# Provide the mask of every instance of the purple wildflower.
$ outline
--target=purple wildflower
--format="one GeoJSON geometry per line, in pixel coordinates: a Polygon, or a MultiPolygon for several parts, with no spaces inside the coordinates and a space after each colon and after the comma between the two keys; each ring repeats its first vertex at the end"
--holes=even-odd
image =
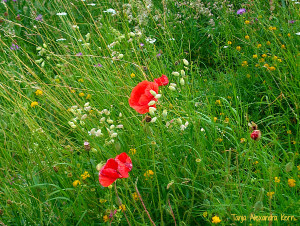
{"type": "Polygon", "coordinates": [[[40,13],[35,19],[35,20],[42,21],[43,21],[42,15],[40,13]]]}
{"type": "Polygon", "coordinates": [[[84,55],[80,52],[76,54],[76,56],[80,56],[84,55]]]}
{"type": "Polygon", "coordinates": [[[140,46],[143,47],[145,45],[142,43],[140,43],[140,46]]]}
{"type": "Polygon", "coordinates": [[[294,22],[295,24],[295,20],[290,20],[289,23],[293,24],[294,22]]]}
{"type": "Polygon", "coordinates": [[[238,10],[237,13],[239,15],[241,15],[246,12],[246,9],[244,8],[242,8],[238,10]]]}
{"type": "Polygon", "coordinates": [[[102,65],[101,64],[98,64],[94,65],[94,67],[102,67],[102,65]]]}
{"type": "Polygon", "coordinates": [[[12,50],[18,50],[19,48],[19,46],[15,44],[11,44],[13,45],[9,48],[12,50]]]}

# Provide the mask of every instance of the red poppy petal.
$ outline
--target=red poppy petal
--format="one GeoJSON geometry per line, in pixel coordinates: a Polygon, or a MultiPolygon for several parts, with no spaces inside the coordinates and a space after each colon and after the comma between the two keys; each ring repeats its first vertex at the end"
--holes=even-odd
{"type": "Polygon", "coordinates": [[[118,171],[122,176],[124,178],[130,177],[128,173],[132,170],[132,162],[129,156],[124,152],[125,153],[122,153],[115,158],[116,162],[118,162],[118,171]]]}
{"type": "Polygon", "coordinates": [[[100,175],[102,174],[99,172],[99,182],[103,187],[107,187],[111,185],[114,181],[118,179],[119,178],[114,178],[107,176],[100,175]]]}
{"type": "Polygon", "coordinates": [[[112,184],[115,180],[121,177],[117,170],[118,170],[118,163],[113,159],[109,159],[106,164],[102,167],[99,173],[99,182],[102,186],[107,187],[112,184]]]}

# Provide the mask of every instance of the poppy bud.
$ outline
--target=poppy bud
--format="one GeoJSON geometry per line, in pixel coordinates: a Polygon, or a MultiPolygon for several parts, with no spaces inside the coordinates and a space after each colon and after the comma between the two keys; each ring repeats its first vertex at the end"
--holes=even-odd
{"type": "Polygon", "coordinates": [[[182,70],[180,72],[182,76],[185,76],[185,72],[186,71],[182,70]]]}
{"type": "Polygon", "coordinates": [[[146,116],[145,119],[146,122],[150,122],[152,118],[150,116],[146,116]]]}
{"type": "Polygon", "coordinates": [[[89,142],[85,141],[84,143],[84,147],[85,151],[89,151],[91,149],[90,146],[89,142]]]}
{"type": "Polygon", "coordinates": [[[177,76],[181,75],[177,72],[172,72],[172,75],[177,76]]]}
{"type": "Polygon", "coordinates": [[[259,140],[261,137],[261,131],[259,130],[255,130],[251,133],[250,137],[254,140],[259,140]]]}

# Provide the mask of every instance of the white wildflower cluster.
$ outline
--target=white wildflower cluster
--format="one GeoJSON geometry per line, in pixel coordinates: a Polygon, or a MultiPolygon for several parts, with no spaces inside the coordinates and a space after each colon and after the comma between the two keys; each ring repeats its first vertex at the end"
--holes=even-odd
{"type": "MultiPolygon", "coordinates": [[[[174,71],[173,70],[172,75],[176,76],[177,77],[182,77],[179,80],[180,85],[183,86],[185,85],[185,80],[187,76],[185,70],[188,70],[189,63],[188,60],[184,59],[182,59],[183,65],[184,65],[184,69],[180,70],[180,72],[174,71]]],[[[170,83],[169,88],[171,91],[175,91],[177,86],[177,84],[175,83],[170,83]]]]}
{"type": "Polygon", "coordinates": [[[115,142],[115,138],[118,137],[118,130],[123,129],[124,126],[119,122],[122,117],[122,113],[119,114],[116,120],[113,117],[111,113],[108,109],[103,109],[101,112],[97,109],[90,106],[89,102],[85,103],[83,108],[76,106],[72,106],[69,110],[75,117],[67,123],[74,129],[78,127],[76,126],[81,126],[83,131],[85,131],[84,127],[89,128],[87,131],[88,135],[95,137],[103,137],[105,140],[105,145],[109,145],[115,142]],[[91,115],[99,117],[99,125],[91,128],[88,124],[86,119],[91,119],[91,115]]]}
{"type": "MultiPolygon", "coordinates": [[[[149,121],[153,123],[156,122],[157,118],[157,116],[155,116],[155,115],[156,109],[155,107],[149,107],[149,111],[150,115],[156,117],[151,118],[151,121],[149,121]]],[[[157,93],[153,90],[150,90],[150,92],[153,96],[155,99],[159,100],[162,96],[162,95],[157,93]]],[[[157,101],[153,100],[151,100],[148,104],[148,106],[154,106],[152,105],[157,104],[157,101]]]]}
{"type": "Polygon", "coordinates": [[[129,23],[133,23],[142,27],[143,27],[147,25],[149,21],[149,13],[152,11],[153,5],[151,0],[137,0],[123,5],[123,11],[127,16],[129,23]],[[136,12],[133,12],[133,9],[136,9],[136,12]]]}
{"type": "Polygon", "coordinates": [[[175,125],[179,126],[180,130],[183,131],[188,127],[189,123],[187,120],[183,125],[182,119],[181,118],[177,118],[166,122],[166,127],[170,128],[174,125],[172,124],[177,124],[175,125]]]}

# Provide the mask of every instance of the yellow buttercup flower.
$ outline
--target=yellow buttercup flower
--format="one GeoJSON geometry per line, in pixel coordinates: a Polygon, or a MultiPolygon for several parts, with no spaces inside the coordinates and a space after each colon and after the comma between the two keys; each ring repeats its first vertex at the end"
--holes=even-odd
{"type": "Polygon", "coordinates": [[[217,121],[217,117],[215,117],[213,119],[215,123],[217,121]]]}
{"type": "Polygon", "coordinates": [[[106,222],[109,220],[109,217],[106,215],[103,216],[103,221],[106,222]]]}
{"type": "Polygon", "coordinates": [[[253,54],[253,58],[258,58],[258,55],[256,53],[254,56],[253,54]]]}
{"type": "Polygon", "coordinates": [[[87,94],[86,99],[90,99],[91,98],[91,94],[87,94]]]}
{"type": "Polygon", "coordinates": [[[280,177],[275,177],[274,179],[275,183],[280,183],[280,177]]]}
{"type": "Polygon", "coordinates": [[[230,41],[228,41],[227,44],[230,45],[233,43],[230,41]]]}
{"type": "Polygon", "coordinates": [[[220,100],[216,100],[215,103],[217,105],[221,105],[221,101],[220,100]]]}
{"type": "Polygon", "coordinates": [[[250,22],[251,21],[247,20],[246,19],[245,24],[249,25],[247,24],[250,24],[250,22]]]}
{"type": "Polygon", "coordinates": [[[132,78],[136,77],[135,76],[134,72],[133,74],[132,72],[130,76],[132,77],[130,78],[132,78]]]}
{"type": "Polygon", "coordinates": [[[246,40],[249,40],[250,38],[247,34],[245,37],[246,40]]]}
{"type": "Polygon", "coordinates": [[[122,203],[119,207],[119,209],[123,210],[121,211],[126,211],[126,206],[123,204],[122,203]]]}
{"type": "Polygon", "coordinates": [[[38,91],[37,89],[35,93],[38,97],[38,95],[43,95],[43,91],[38,89],[38,91]]]}
{"type": "Polygon", "coordinates": [[[138,194],[135,192],[132,194],[132,196],[135,201],[139,200],[138,194]]]}
{"type": "Polygon", "coordinates": [[[239,47],[238,45],[236,48],[237,51],[240,51],[241,49],[240,45],[239,47]]]}
{"type": "Polygon", "coordinates": [[[271,42],[269,41],[266,42],[267,45],[271,45],[271,42]]]}
{"type": "Polygon", "coordinates": [[[217,224],[221,222],[221,220],[218,216],[214,216],[213,218],[212,216],[212,222],[213,224],[217,224]]]}
{"type": "Polygon", "coordinates": [[[80,93],[79,94],[80,97],[84,97],[86,95],[82,92],[80,93]]]}
{"type": "Polygon", "coordinates": [[[275,193],[276,192],[267,192],[267,195],[271,200],[272,198],[275,193]]]}
{"type": "Polygon", "coordinates": [[[79,180],[75,180],[73,183],[73,186],[76,187],[81,184],[79,180]]]}
{"type": "Polygon", "coordinates": [[[262,46],[263,45],[259,44],[258,43],[257,48],[261,48],[262,46]]]}
{"type": "Polygon", "coordinates": [[[296,182],[294,179],[288,179],[288,183],[289,187],[295,187],[296,185],[295,181],[296,182]]]}
{"type": "Polygon", "coordinates": [[[31,103],[31,107],[33,108],[38,105],[38,102],[35,101],[31,103]]]}

